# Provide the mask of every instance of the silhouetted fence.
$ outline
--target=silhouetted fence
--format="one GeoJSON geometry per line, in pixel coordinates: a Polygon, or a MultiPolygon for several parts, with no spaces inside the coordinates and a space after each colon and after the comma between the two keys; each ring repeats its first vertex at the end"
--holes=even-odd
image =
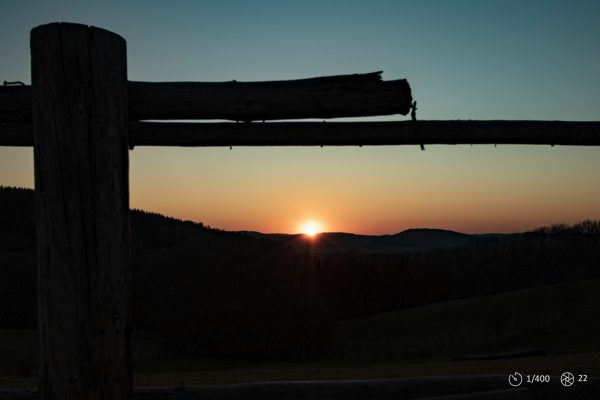
{"type": "MultiPolygon", "coordinates": [[[[600,121],[523,121],[429,120],[425,121],[373,122],[305,122],[235,123],[137,122],[129,122],[129,142],[131,146],[174,146],[197,147],[226,146],[351,146],[374,145],[469,144],[516,144],[600,146],[600,121]]],[[[0,145],[11,146],[33,146],[32,124],[13,123],[0,123],[0,145]]]]}
{"type": "Polygon", "coordinates": [[[129,220],[128,147],[136,145],[202,146],[325,145],[368,145],[462,143],[600,145],[600,122],[520,121],[434,121],[327,123],[261,123],[265,120],[407,114],[415,108],[407,80],[381,81],[381,72],[277,82],[171,83],[127,82],[126,41],[117,35],[102,29],[75,24],[54,23],[34,28],[31,33],[32,86],[17,85],[0,88],[0,146],[34,146],[38,280],[38,326],[40,350],[39,396],[43,399],[130,399],[132,394],[131,353],[129,339],[132,297],[129,252],[129,220]],[[139,122],[145,119],[221,119],[239,121],[243,123],[173,123],[139,122]]]}

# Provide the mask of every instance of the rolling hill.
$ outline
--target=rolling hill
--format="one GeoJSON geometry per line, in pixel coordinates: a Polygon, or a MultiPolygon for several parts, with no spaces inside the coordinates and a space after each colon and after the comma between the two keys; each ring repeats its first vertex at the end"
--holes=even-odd
{"type": "MultiPolygon", "coordinates": [[[[439,229],[410,229],[395,234],[383,235],[363,235],[339,232],[321,233],[316,240],[309,240],[302,235],[286,234],[269,234],[247,231],[225,231],[208,227],[201,223],[181,220],[146,211],[132,210],[131,218],[132,228],[132,249],[134,253],[143,252],[150,252],[158,248],[195,241],[203,237],[211,242],[215,240],[227,242],[233,237],[253,242],[257,240],[271,242],[275,244],[285,244],[299,252],[304,252],[308,243],[314,252],[321,253],[345,253],[350,252],[370,254],[374,253],[395,254],[411,251],[422,251],[440,249],[450,249],[496,239],[497,235],[474,235],[439,229]]],[[[33,190],[16,188],[0,187],[0,250],[11,250],[22,251],[33,250],[35,244],[34,205],[33,190]]]]}
{"type": "Polygon", "coordinates": [[[410,358],[480,355],[521,349],[544,348],[549,354],[568,353],[600,353],[600,320],[592,318],[600,307],[600,277],[577,282],[537,287],[491,295],[438,303],[338,322],[332,326],[331,351],[327,358],[348,360],[373,359],[388,360],[410,358]]]}

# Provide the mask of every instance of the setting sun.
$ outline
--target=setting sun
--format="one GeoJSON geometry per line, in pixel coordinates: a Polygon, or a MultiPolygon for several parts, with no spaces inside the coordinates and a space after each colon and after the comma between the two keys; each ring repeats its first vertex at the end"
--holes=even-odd
{"type": "Polygon", "coordinates": [[[315,221],[305,221],[300,227],[300,232],[308,236],[313,237],[315,236],[322,231],[322,227],[320,223],[315,221]]]}

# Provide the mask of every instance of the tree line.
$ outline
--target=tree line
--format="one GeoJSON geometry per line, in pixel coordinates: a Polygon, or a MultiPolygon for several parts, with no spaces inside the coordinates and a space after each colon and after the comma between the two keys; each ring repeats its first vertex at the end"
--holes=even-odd
{"type": "MultiPolygon", "coordinates": [[[[324,253],[315,251],[314,242],[303,236],[284,236],[276,240],[215,230],[204,225],[167,218],[157,214],[136,211],[131,214],[134,287],[134,316],[137,329],[153,329],[162,333],[165,346],[180,352],[238,358],[303,360],[318,357],[327,350],[329,326],[337,321],[445,301],[591,278],[600,276],[600,221],[586,221],[573,225],[553,225],[522,234],[479,241],[452,249],[404,252],[399,254],[368,254],[356,252],[324,253]]],[[[22,247],[0,250],[0,328],[34,328],[36,311],[35,286],[35,256],[31,244],[22,247]]],[[[32,212],[24,209],[33,207],[32,192],[19,189],[10,201],[0,194],[0,232],[7,237],[34,238],[32,212]]]]}

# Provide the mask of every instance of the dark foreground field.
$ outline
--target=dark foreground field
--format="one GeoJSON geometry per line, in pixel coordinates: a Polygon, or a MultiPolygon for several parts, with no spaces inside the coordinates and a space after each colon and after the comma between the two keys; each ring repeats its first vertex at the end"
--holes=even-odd
{"type": "MultiPolygon", "coordinates": [[[[180,395],[202,392],[202,398],[277,398],[282,395],[288,398],[344,398],[414,398],[442,396],[468,392],[480,392],[475,398],[598,398],[596,377],[600,377],[600,324],[594,316],[600,301],[600,278],[577,282],[516,291],[494,295],[439,303],[396,312],[386,313],[337,323],[332,330],[330,351],[318,360],[302,362],[247,361],[186,355],[163,350],[157,331],[139,331],[134,334],[134,386],[139,387],[177,387],[180,395]],[[457,360],[473,354],[492,355],[499,350],[509,350],[516,345],[543,348],[548,353],[544,356],[503,359],[457,360]],[[516,390],[508,385],[507,375],[516,371],[526,374],[548,374],[552,376],[550,384],[527,384],[516,390]],[[588,376],[588,383],[577,383],[568,391],[559,384],[559,375],[566,371],[588,376]],[[311,383],[271,383],[257,386],[257,382],[293,382],[320,381],[311,383]]],[[[30,388],[36,386],[36,338],[33,330],[0,330],[0,388],[30,388]]]]}
{"type": "MultiPolygon", "coordinates": [[[[558,377],[553,377],[552,382],[544,385],[526,385],[519,387],[506,387],[506,382],[503,376],[447,376],[437,377],[367,380],[290,381],[251,383],[244,384],[136,388],[133,392],[133,399],[212,400],[235,400],[250,399],[273,400],[285,399],[298,400],[323,400],[327,399],[362,400],[373,399],[390,400],[394,399],[435,400],[595,400],[600,396],[600,381],[594,380],[583,386],[563,387],[558,381],[558,377]]],[[[13,400],[37,400],[36,389],[0,389],[0,399],[13,400]]]]}

